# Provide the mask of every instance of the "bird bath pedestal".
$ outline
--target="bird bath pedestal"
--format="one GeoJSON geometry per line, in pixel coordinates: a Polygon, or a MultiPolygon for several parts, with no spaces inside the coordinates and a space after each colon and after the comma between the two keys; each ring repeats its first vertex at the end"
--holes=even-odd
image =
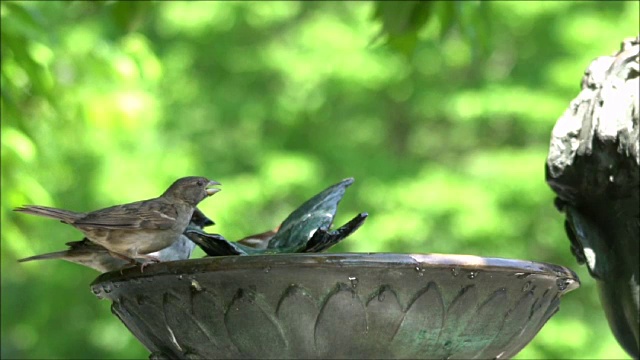
{"type": "Polygon", "coordinates": [[[465,255],[361,254],[299,254],[215,257],[154,264],[145,268],[143,272],[136,268],[103,274],[94,281],[92,288],[97,297],[113,300],[112,311],[150,352],[153,359],[216,358],[404,358],[419,359],[468,358],[510,358],[524,347],[558,309],[562,295],[578,287],[580,281],[570,269],[554,265],[516,260],[485,258],[465,255]]]}

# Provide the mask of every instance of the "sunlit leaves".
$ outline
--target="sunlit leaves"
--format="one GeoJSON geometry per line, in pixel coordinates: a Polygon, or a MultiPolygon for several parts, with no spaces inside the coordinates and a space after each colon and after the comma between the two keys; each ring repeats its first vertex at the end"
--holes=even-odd
{"type": "Polygon", "coordinates": [[[120,33],[126,33],[134,31],[141,27],[146,19],[147,21],[150,10],[153,5],[151,2],[145,1],[112,1],[107,4],[106,9],[110,13],[110,17],[113,23],[120,33]]]}
{"type": "Polygon", "coordinates": [[[446,42],[446,37],[452,30],[457,29],[465,39],[466,45],[474,52],[474,58],[478,60],[488,55],[490,49],[491,29],[491,22],[490,3],[485,1],[376,1],[374,18],[382,23],[382,29],[378,36],[386,40],[386,45],[408,58],[412,57],[417,46],[420,41],[432,41],[436,39],[446,42]],[[438,29],[434,31],[429,31],[428,27],[438,29]]]}
{"type": "Polygon", "coordinates": [[[384,34],[387,38],[387,44],[392,48],[408,56],[412,54],[418,40],[418,32],[427,22],[432,14],[433,6],[436,2],[426,1],[394,1],[390,2],[384,1],[378,1],[376,4],[376,11],[374,16],[382,21],[384,34]]]}

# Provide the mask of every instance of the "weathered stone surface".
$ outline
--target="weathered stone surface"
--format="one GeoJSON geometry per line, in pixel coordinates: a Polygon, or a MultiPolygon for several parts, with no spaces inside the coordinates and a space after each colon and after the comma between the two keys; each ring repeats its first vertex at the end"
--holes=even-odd
{"type": "Polygon", "coordinates": [[[640,241],[640,167],[639,110],[640,74],[639,63],[640,37],[624,40],[621,50],[612,56],[599,57],[590,64],[582,80],[582,90],[556,124],[553,131],[546,167],[546,181],[557,194],[556,204],[566,215],[565,227],[571,243],[571,249],[579,263],[586,263],[590,273],[598,282],[601,300],[610,325],[615,336],[628,353],[639,358],[640,329],[639,245],[640,241]]]}
{"type": "Polygon", "coordinates": [[[344,358],[379,359],[510,358],[526,345],[557,310],[562,296],[580,284],[572,270],[558,266],[533,262],[458,255],[361,254],[282,254],[267,255],[213,257],[149,265],[141,272],[135,268],[103,274],[92,284],[95,295],[113,300],[112,310],[128,328],[150,351],[153,359],[283,358],[326,359],[344,358]]]}

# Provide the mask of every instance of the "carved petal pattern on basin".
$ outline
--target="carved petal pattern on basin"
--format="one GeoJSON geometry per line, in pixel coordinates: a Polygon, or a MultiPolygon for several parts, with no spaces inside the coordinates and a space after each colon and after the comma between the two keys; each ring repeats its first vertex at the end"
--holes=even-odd
{"type": "Polygon", "coordinates": [[[417,267],[415,257],[396,254],[345,254],[303,255],[214,258],[153,265],[146,268],[144,274],[131,270],[123,275],[111,273],[101,276],[92,284],[97,295],[113,299],[112,310],[138,339],[151,351],[153,358],[307,358],[510,358],[523,348],[558,309],[560,296],[578,286],[577,277],[568,269],[546,264],[496,259],[482,259],[485,263],[474,263],[463,257],[449,256],[447,265],[442,260],[423,255],[417,267]]]}

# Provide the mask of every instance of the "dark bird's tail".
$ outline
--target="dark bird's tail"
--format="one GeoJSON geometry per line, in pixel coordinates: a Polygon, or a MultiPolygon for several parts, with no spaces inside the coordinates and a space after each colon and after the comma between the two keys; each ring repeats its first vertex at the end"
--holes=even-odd
{"type": "Polygon", "coordinates": [[[72,224],[74,221],[84,217],[85,214],[81,213],[76,213],[71,211],[49,207],[44,206],[30,205],[25,205],[25,206],[14,209],[14,211],[25,213],[33,215],[51,218],[59,220],[66,223],[72,224]]]}
{"type": "Polygon", "coordinates": [[[67,255],[67,251],[58,251],[60,252],[55,252],[38,255],[33,256],[17,260],[19,261],[17,262],[24,262],[36,260],[57,259],[62,259],[66,257],[67,255]]]}
{"type": "Polygon", "coordinates": [[[321,252],[326,250],[335,245],[356,231],[364,222],[368,216],[368,213],[364,212],[359,214],[343,226],[335,230],[331,231],[319,228],[307,243],[303,252],[321,252]]]}

